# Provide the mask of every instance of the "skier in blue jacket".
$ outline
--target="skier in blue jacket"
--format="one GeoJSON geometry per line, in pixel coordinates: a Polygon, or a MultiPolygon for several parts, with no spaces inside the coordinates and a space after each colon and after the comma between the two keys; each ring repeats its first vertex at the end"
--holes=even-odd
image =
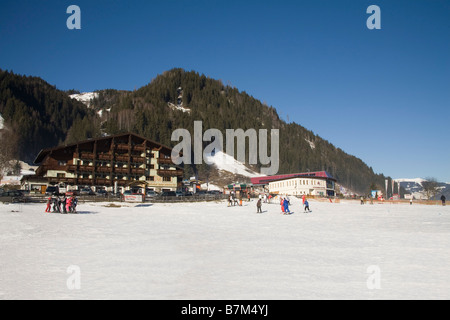
{"type": "Polygon", "coordinates": [[[284,200],[283,204],[284,206],[284,214],[288,214],[289,213],[290,215],[289,206],[289,199],[288,201],[287,196],[284,200]]]}
{"type": "Polygon", "coordinates": [[[310,208],[309,207],[309,203],[305,198],[304,205],[304,211],[307,212],[311,212],[310,208]]]}

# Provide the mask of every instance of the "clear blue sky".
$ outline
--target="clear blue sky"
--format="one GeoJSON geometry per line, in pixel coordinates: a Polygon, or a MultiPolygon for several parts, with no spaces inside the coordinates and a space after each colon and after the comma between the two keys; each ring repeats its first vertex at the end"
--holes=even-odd
{"type": "Polygon", "coordinates": [[[176,67],[193,70],[232,85],[277,109],[283,119],[298,123],[347,152],[360,158],[377,172],[396,178],[434,177],[441,181],[450,182],[450,0],[371,1],[359,0],[300,1],[196,0],[134,1],[116,0],[92,1],[24,1],[18,0],[0,2],[0,67],[21,74],[39,76],[59,88],[86,91],[109,88],[128,90],[141,87],[166,70],[176,67]],[[81,30],[68,30],[66,8],[73,3],[81,8],[81,30]],[[368,30],[366,8],[373,3],[381,8],[381,30],[368,30]]]}

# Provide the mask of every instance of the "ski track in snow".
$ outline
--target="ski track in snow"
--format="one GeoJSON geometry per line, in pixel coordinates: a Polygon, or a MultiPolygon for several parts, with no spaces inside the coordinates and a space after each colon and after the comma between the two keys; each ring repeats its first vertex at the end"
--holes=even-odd
{"type": "Polygon", "coordinates": [[[45,204],[0,204],[0,299],[287,299],[450,299],[450,207],[435,206],[388,204],[360,205],[355,202],[330,203],[310,201],[312,213],[306,214],[301,207],[301,200],[291,197],[293,215],[281,216],[279,204],[263,204],[263,214],[256,214],[256,201],[247,202],[241,207],[228,207],[226,202],[167,204],[125,204],[120,208],[107,208],[104,203],[79,203],[79,215],[44,214],[45,204]],[[381,289],[367,288],[368,268],[373,265],[380,267],[381,289]],[[81,289],[68,290],[67,281],[71,275],[66,269],[73,265],[80,267],[81,289]]]}

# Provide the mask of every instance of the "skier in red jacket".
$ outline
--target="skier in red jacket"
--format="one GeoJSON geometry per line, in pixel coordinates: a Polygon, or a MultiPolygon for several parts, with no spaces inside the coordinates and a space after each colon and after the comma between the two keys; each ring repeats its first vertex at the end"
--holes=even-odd
{"type": "Polygon", "coordinates": [[[47,208],[46,206],[45,212],[50,212],[51,210],[52,199],[51,196],[47,199],[47,208]]]}

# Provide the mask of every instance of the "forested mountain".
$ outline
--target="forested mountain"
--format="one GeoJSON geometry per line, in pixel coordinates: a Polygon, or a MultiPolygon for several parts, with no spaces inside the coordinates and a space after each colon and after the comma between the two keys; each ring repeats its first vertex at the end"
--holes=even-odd
{"type": "MultiPolygon", "coordinates": [[[[244,92],[193,71],[189,72],[179,69],[172,69],[153,79],[151,83],[134,92],[122,93],[119,97],[115,94],[115,101],[102,128],[110,134],[131,131],[167,145],[175,145],[170,139],[172,131],[178,128],[188,129],[192,134],[194,121],[200,119],[203,123],[203,130],[214,128],[221,130],[225,135],[225,129],[280,129],[280,162],[279,173],[288,173],[326,170],[343,185],[353,190],[363,193],[368,192],[370,185],[377,185],[383,190],[385,176],[377,174],[361,160],[344,152],[300,125],[281,120],[275,108],[266,105],[244,92]],[[184,107],[180,109],[173,108],[177,105],[184,107]]],[[[208,165],[197,166],[200,176],[208,174],[208,165]]],[[[185,168],[187,175],[192,173],[190,168],[185,168]]]]}
{"type": "Polygon", "coordinates": [[[55,146],[62,143],[67,139],[72,140],[89,138],[99,134],[91,123],[98,121],[94,113],[86,108],[82,103],[69,98],[66,93],[57,89],[40,78],[17,75],[12,72],[0,70],[0,113],[5,121],[5,125],[17,139],[17,155],[21,160],[31,163],[41,149],[55,146]],[[84,132],[79,134],[74,132],[84,132]]]}
{"type": "MultiPolygon", "coordinates": [[[[173,69],[158,76],[147,85],[135,91],[101,90],[88,108],[80,102],[69,98],[67,93],[60,91],[39,78],[19,76],[4,71],[0,72],[0,112],[5,120],[20,136],[19,153],[22,160],[32,160],[42,148],[105,134],[115,134],[130,131],[170,146],[179,143],[171,141],[172,132],[178,128],[184,128],[193,133],[194,121],[202,121],[204,131],[210,128],[220,129],[225,134],[226,129],[271,129],[280,129],[280,160],[279,173],[289,173],[326,170],[344,186],[360,193],[367,193],[371,185],[383,190],[385,176],[374,173],[372,169],[356,157],[348,154],[298,124],[282,121],[274,107],[266,105],[244,92],[193,71],[189,72],[181,69],[173,69]],[[101,113],[101,119],[96,115],[101,113]]],[[[185,167],[186,177],[196,174],[202,179],[211,174],[211,167],[205,165],[185,167]]]]}

